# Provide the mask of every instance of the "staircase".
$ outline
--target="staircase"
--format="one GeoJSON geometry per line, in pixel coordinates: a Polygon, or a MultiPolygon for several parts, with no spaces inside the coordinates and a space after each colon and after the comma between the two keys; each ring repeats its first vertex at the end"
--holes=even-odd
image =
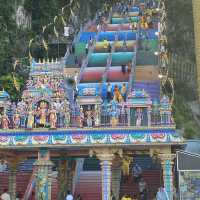
{"type": "Polygon", "coordinates": [[[137,163],[142,169],[143,173],[142,172],[142,176],[147,184],[148,191],[148,195],[150,198],[150,199],[154,197],[154,195],[157,191],[161,184],[161,167],[159,163],[154,162],[154,160],[148,155],[137,155],[133,157],[133,162],[130,167],[130,176],[127,182],[121,182],[120,195],[121,198],[124,194],[129,194],[133,197],[134,194],[139,194],[138,184],[134,182],[134,181],[132,173],[133,164],[137,163]]]}
{"type": "MultiPolygon", "coordinates": [[[[150,198],[151,200],[154,196],[154,195],[157,191],[157,190],[160,186],[160,177],[161,173],[160,170],[146,170],[145,172],[144,170],[142,176],[147,184],[148,191],[148,195],[150,198]]],[[[125,183],[121,182],[120,195],[121,198],[124,194],[130,194],[132,198],[134,194],[139,194],[139,191],[137,183],[135,183],[132,176],[130,176],[129,180],[125,183]]]]}
{"type": "MultiPolygon", "coordinates": [[[[16,192],[23,195],[24,194],[26,189],[31,176],[31,173],[29,172],[17,172],[16,179],[16,184],[17,182],[16,188],[16,192]]],[[[7,172],[3,173],[0,173],[0,191],[1,193],[4,188],[8,188],[8,185],[9,173],[7,172]]]]}
{"type": "Polygon", "coordinates": [[[77,183],[75,193],[75,195],[76,197],[79,193],[81,195],[82,199],[91,200],[101,200],[101,172],[99,171],[82,171],[79,176],[79,180],[77,183]]]}
{"type": "Polygon", "coordinates": [[[3,192],[4,188],[8,188],[8,172],[2,173],[1,171],[0,176],[0,193],[3,192]]]}

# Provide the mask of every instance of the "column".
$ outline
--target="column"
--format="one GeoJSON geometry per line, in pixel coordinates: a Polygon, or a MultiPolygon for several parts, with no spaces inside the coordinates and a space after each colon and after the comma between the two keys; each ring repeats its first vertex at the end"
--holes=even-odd
{"type": "Polygon", "coordinates": [[[48,149],[40,149],[38,153],[38,159],[35,163],[34,165],[36,166],[36,194],[35,199],[38,200],[51,200],[51,186],[52,178],[51,176],[52,172],[52,168],[53,164],[50,160],[50,153],[48,149]]]}
{"type": "Polygon", "coordinates": [[[67,184],[68,191],[69,189],[72,193],[73,191],[73,181],[75,174],[76,164],[76,160],[75,160],[72,158],[68,160],[68,164],[67,175],[68,179],[67,184]]]}
{"type": "Polygon", "coordinates": [[[10,170],[9,171],[9,175],[8,188],[11,198],[11,200],[15,200],[16,198],[16,183],[17,185],[16,181],[17,167],[19,163],[23,160],[24,160],[24,157],[20,155],[19,154],[19,158],[18,156],[9,158],[7,160],[10,170]]]}
{"type": "Polygon", "coordinates": [[[151,125],[151,108],[149,108],[151,107],[147,108],[147,115],[148,123],[148,127],[152,126],[151,125]]]}
{"type": "Polygon", "coordinates": [[[13,164],[10,165],[9,178],[9,191],[11,198],[11,200],[15,200],[16,198],[16,174],[17,170],[15,169],[17,169],[17,165],[13,164]]]}
{"type": "Polygon", "coordinates": [[[115,158],[112,163],[112,185],[111,183],[112,187],[112,191],[116,199],[119,199],[120,188],[121,180],[121,172],[122,160],[119,156],[118,158],[115,158]]]}
{"type": "Polygon", "coordinates": [[[102,200],[110,200],[111,190],[111,173],[112,173],[111,171],[112,159],[106,158],[103,161],[102,159],[100,165],[101,163],[102,177],[102,200]]]}
{"type": "Polygon", "coordinates": [[[161,159],[161,163],[163,172],[163,180],[164,186],[166,190],[166,191],[168,194],[169,200],[173,200],[173,191],[174,193],[173,189],[174,185],[173,184],[173,167],[175,155],[173,154],[160,154],[159,157],[161,159]]]}
{"type": "Polygon", "coordinates": [[[130,108],[127,108],[127,114],[128,122],[128,126],[131,126],[131,121],[130,118],[131,120],[130,112],[131,114],[130,109],[132,108],[128,107],[130,108]]]}
{"type": "Polygon", "coordinates": [[[102,200],[110,200],[111,190],[112,171],[111,169],[113,158],[114,160],[115,154],[120,150],[114,149],[105,148],[101,148],[99,149],[95,149],[94,151],[97,157],[100,161],[101,166],[102,182],[102,200]]]}
{"type": "Polygon", "coordinates": [[[67,183],[68,179],[67,174],[68,162],[64,157],[63,159],[61,158],[60,162],[59,160],[58,175],[58,183],[59,191],[57,196],[58,198],[58,200],[62,200],[65,199],[67,191],[67,183]]]}

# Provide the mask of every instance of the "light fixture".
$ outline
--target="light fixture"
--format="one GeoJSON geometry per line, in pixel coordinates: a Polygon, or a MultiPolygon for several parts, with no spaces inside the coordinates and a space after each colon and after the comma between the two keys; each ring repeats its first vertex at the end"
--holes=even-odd
{"type": "Polygon", "coordinates": [[[161,10],[158,8],[156,8],[156,11],[159,12],[161,10]]]}
{"type": "Polygon", "coordinates": [[[162,73],[161,75],[160,73],[158,76],[159,79],[162,79],[163,77],[162,73]]]}
{"type": "Polygon", "coordinates": [[[159,52],[154,52],[154,55],[157,56],[159,55],[159,52]]]}
{"type": "Polygon", "coordinates": [[[156,34],[154,35],[159,36],[159,32],[158,31],[154,33],[156,34]]]}

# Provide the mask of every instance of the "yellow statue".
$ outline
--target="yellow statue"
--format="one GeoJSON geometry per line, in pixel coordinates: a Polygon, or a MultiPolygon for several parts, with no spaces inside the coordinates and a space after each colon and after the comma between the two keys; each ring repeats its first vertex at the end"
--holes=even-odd
{"type": "Polygon", "coordinates": [[[127,156],[123,158],[122,165],[122,170],[123,176],[129,176],[130,166],[131,163],[133,159],[127,156]]]}

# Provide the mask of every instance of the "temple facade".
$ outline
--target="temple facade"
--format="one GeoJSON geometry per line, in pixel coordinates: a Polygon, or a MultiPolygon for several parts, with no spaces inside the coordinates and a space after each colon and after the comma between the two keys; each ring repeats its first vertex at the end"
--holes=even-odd
{"type": "Polygon", "coordinates": [[[64,59],[58,60],[48,60],[38,61],[32,60],[29,78],[22,96],[22,100],[16,103],[10,102],[8,94],[3,90],[0,94],[1,128],[0,133],[0,159],[8,164],[8,185],[12,200],[16,199],[16,193],[19,192],[18,185],[18,170],[21,163],[31,158],[35,159],[26,189],[23,190],[23,199],[30,199],[33,190],[35,193],[35,200],[48,200],[55,199],[52,193],[52,187],[54,175],[53,171],[57,171],[58,182],[57,199],[64,199],[67,190],[76,192],[76,182],[80,173],[80,159],[90,158],[94,157],[99,161],[101,169],[101,176],[99,180],[101,184],[101,194],[97,199],[110,200],[111,191],[115,193],[118,200],[120,193],[121,169],[123,172],[123,164],[129,163],[128,170],[132,161],[134,166],[133,156],[142,155],[147,155],[154,160],[158,161],[161,167],[161,182],[164,186],[170,200],[173,200],[174,186],[174,161],[176,152],[184,143],[184,139],[176,131],[176,127],[172,113],[173,96],[168,97],[161,89],[163,81],[160,77],[160,68],[165,65],[166,55],[162,32],[159,28],[160,13],[159,4],[153,2],[122,5],[118,4],[107,13],[99,15],[97,19],[87,24],[84,29],[78,35],[64,59]],[[56,159],[60,161],[53,162],[56,159]]]}

